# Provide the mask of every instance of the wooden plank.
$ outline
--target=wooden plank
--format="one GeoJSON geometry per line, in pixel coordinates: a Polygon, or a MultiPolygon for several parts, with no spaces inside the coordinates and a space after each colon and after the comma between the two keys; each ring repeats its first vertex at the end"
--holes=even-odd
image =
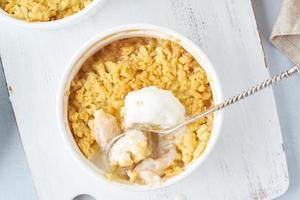
{"type": "Polygon", "coordinates": [[[65,67],[71,57],[79,47],[92,36],[110,27],[128,23],[150,23],[168,27],[186,35],[200,46],[207,54],[215,65],[223,86],[225,96],[230,96],[249,86],[268,77],[256,24],[250,0],[222,0],[218,1],[202,0],[137,1],[133,0],[123,1],[111,0],[91,18],[77,25],[65,29],[48,31],[42,30],[30,30],[13,26],[0,21],[0,51],[8,84],[12,88],[10,95],[22,140],[32,174],[40,199],[70,199],[78,194],[85,193],[93,195],[98,199],[140,199],[173,199],[181,193],[189,199],[217,200],[264,199],[271,199],[285,192],[288,186],[287,168],[274,98],[271,90],[266,91],[227,110],[224,116],[225,120],[222,135],[212,155],[198,171],[180,183],[163,190],[142,193],[138,192],[129,192],[103,184],[98,178],[92,176],[82,169],[67,150],[56,122],[55,101],[58,84],[65,67]]]}

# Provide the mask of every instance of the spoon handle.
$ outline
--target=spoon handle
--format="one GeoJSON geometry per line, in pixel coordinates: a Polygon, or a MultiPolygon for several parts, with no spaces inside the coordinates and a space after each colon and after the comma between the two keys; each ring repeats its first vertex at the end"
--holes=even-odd
{"type": "MultiPolygon", "coordinates": [[[[182,127],[198,120],[209,114],[227,107],[235,103],[260,91],[281,81],[282,80],[287,78],[300,72],[300,68],[296,66],[295,66],[279,74],[274,76],[259,84],[229,99],[222,103],[218,104],[211,108],[199,114],[194,116],[188,120],[178,126],[182,127]]],[[[176,129],[178,128],[177,126],[176,129]]]]}
{"type": "Polygon", "coordinates": [[[224,102],[217,105],[216,106],[216,110],[219,110],[224,108],[243,99],[256,93],[277,83],[284,79],[288,78],[291,76],[300,72],[300,68],[299,68],[296,66],[295,66],[291,68],[290,69],[283,72],[270,78],[267,80],[257,85],[238,95],[231,98],[224,102]]]}

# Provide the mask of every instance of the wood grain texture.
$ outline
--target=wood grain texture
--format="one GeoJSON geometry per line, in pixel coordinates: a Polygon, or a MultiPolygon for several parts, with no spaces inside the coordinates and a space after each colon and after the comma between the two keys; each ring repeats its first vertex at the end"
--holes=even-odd
{"type": "Polygon", "coordinates": [[[74,53],[92,36],[110,27],[122,24],[133,23],[150,23],[168,27],[186,35],[202,48],[216,67],[226,97],[233,95],[245,88],[265,79],[269,76],[265,66],[264,57],[250,0],[221,0],[217,1],[205,0],[192,0],[144,1],[130,0],[124,1],[110,0],[91,18],[77,25],[61,30],[44,31],[23,29],[3,22],[0,17],[0,50],[8,85],[11,89],[10,95],[22,140],[32,174],[40,199],[70,199],[78,194],[85,193],[93,195],[98,199],[130,199],[134,200],[167,199],[173,199],[179,194],[183,194],[189,199],[216,200],[271,199],[285,192],[288,186],[288,174],[278,119],[272,91],[268,90],[232,107],[225,111],[223,131],[216,148],[206,162],[194,173],[183,181],[166,189],[149,192],[127,192],[123,190],[105,185],[101,180],[89,174],[79,166],[65,146],[56,121],[55,101],[59,81],[66,65],[74,53]]]}

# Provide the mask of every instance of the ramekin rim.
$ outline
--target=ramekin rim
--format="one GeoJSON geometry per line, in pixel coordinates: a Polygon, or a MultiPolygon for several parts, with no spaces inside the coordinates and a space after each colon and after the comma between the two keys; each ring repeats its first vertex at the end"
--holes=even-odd
{"type": "Polygon", "coordinates": [[[8,23],[14,24],[21,27],[31,29],[40,29],[51,30],[60,29],[64,27],[78,22],[86,16],[91,12],[97,7],[103,6],[103,4],[108,0],[93,0],[90,4],[78,12],[64,18],[52,21],[40,22],[31,22],[20,19],[15,18],[9,15],[6,11],[1,8],[0,9],[0,17],[8,23]]]}
{"type": "MultiPolygon", "coordinates": [[[[132,191],[147,191],[161,189],[174,184],[188,176],[201,166],[202,164],[212,152],[216,144],[219,137],[223,120],[223,112],[219,111],[214,117],[212,136],[210,138],[207,146],[201,156],[190,163],[187,168],[183,172],[168,180],[164,181],[163,184],[156,186],[129,185],[113,181],[109,181],[93,169],[86,158],[84,161],[82,153],[78,154],[74,149],[74,145],[70,140],[65,122],[63,110],[63,100],[65,96],[65,86],[68,78],[74,66],[79,59],[88,49],[91,46],[97,42],[101,41],[101,39],[117,33],[121,33],[122,31],[135,30],[147,30],[156,31],[180,39],[179,45],[182,45],[182,41],[196,51],[200,52],[202,58],[204,57],[210,69],[209,75],[214,77],[212,85],[213,93],[217,95],[217,101],[221,102],[223,99],[223,94],[221,85],[217,74],[213,65],[206,55],[199,46],[186,37],[178,33],[167,28],[150,24],[128,24],[115,27],[101,32],[85,43],[73,56],[65,69],[59,85],[57,100],[57,117],[60,128],[60,130],[69,149],[75,158],[85,170],[101,178],[102,182],[107,184],[112,185],[132,191]]],[[[207,74],[207,66],[202,66],[206,72],[207,74]]],[[[197,59],[193,53],[192,55],[197,59]]],[[[110,42],[116,41],[114,40],[110,42]]]]}

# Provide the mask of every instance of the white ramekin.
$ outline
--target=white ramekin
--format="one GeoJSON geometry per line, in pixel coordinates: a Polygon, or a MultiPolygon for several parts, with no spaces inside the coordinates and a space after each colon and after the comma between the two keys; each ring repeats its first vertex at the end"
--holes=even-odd
{"type": "Polygon", "coordinates": [[[57,29],[62,28],[66,26],[73,25],[77,23],[91,15],[97,11],[96,7],[97,8],[100,8],[104,3],[107,0],[93,0],[89,5],[80,11],[70,16],[60,19],[54,21],[44,22],[28,22],[23,20],[17,19],[11,16],[6,12],[2,9],[0,7],[0,20],[2,19],[8,23],[19,25],[19,26],[31,29],[47,29],[45,30],[53,29],[57,29]]]}
{"type": "Polygon", "coordinates": [[[181,35],[165,28],[146,24],[136,24],[134,25],[128,25],[117,27],[99,34],[94,38],[88,42],[74,55],[66,69],[61,81],[60,86],[58,91],[57,106],[58,122],[60,127],[66,144],[68,148],[78,162],[85,170],[98,177],[107,184],[113,185],[130,190],[142,191],[162,188],[175,183],[184,178],[199,167],[209,155],[213,149],[219,136],[223,119],[222,111],[215,113],[214,118],[212,133],[207,146],[205,150],[201,156],[190,163],[186,169],[180,174],[166,181],[162,184],[158,186],[146,186],[128,185],[111,181],[107,181],[106,178],[101,175],[101,171],[91,162],[84,157],[77,146],[70,130],[67,117],[68,93],[70,86],[72,80],[86,60],[100,49],[116,40],[133,37],[152,37],[169,39],[178,43],[193,56],[200,64],[206,72],[210,81],[213,93],[214,102],[217,103],[221,102],[223,98],[222,93],[222,89],[216,72],[213,66],[201,49],[192,42],[192,41],[181,35]]]}

